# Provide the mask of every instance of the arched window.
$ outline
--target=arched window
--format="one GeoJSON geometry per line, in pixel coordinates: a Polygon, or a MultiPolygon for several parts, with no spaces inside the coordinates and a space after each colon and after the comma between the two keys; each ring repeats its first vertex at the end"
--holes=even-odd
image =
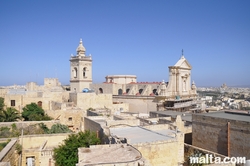
{"type": "Polygon", "coordinates": [[[141,94],[143,90],[144,89],[140,89],[139,92],[141,94]]]}
{"type": "Polygon", "coordinates": [[[183,91],[186,91],[186,80],[184,80],[183,83],[183,91]]]}
{"type": "Polygon", "coordinates": [[[158,95],[157,90],[158,89],[153,89],[153,93],[156,95],[158,95]]]}
{"type": "Polygon", "coordinates": [[[83,69],[83,75],[84,79],[86,76],[86,72],[87,68],[85,66],[83,69]]]}
{"type": "Polygon", "coordinates": [[[130,90],[131,89],[126,89],[126,93],[128,94],[130,90]]]}
{"type": "Polygon", "coordinates": [[[101,88],[99,88],[99,93],[103,93],[103,89],[101,88]]]}
{"type": "Polygon", "coordinates": [[[122,95],[123,92],[122,89],[119,89],[118,91],[118,95],[122,95]]]}
{"type": "Polygon", "coordinates": [[[74,78],[77,78],[77,68],[74,68],[73,72],[74,78]]]}
{"type": "Polygon", "coordinates": [[[41,108],[42,108],[42,101],[38,101],[37,105],[41,108]]]}

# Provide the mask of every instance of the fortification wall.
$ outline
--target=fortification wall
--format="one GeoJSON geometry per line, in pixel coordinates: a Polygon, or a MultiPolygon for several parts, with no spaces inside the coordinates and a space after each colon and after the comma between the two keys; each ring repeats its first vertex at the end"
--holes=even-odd
{"type": "Polygon", "coordinates": [[[219,118],[204,116],[193,114],[192,121],[192,141],[193,145],[198,147],[212,151],[224,155],[228,155],[228,145],[229,147],[229,151],[231,156],[238,157],[236,156],[242,157],[246,156],[250,160],[250,126],[249,122],[240,121],[224,119],[225,118],[219,118]],[[228,139],[228,127],[227,125],[230,121],[229,136],[229,142],[228,139]]]}

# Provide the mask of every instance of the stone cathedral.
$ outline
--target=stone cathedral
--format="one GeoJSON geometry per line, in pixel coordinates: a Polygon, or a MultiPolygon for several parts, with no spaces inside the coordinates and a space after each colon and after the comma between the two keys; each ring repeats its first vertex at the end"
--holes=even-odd
{"type": "Polygon", "coordinates": [[[70,59],[70,87],[71,91],[76,92],[82,92],[86,88],[94,90],[98,94],[102,93],[104,94],[136,96],[153,96],[157,97],[158,95],[160,100],[162,95],[166,99],[188,99],[197,97],[196,87],[193,81],[191,85],[191,66],[182,53],[181,57],[174,66],[169,66],[169,82],[137,82],[137,78],[136,75],[110,75],[106,76],[106,82],[97,84],[92,84],[92,59],[91,55],[87,56],[85,54],[86,50],[82,43],[82,41],[80,38],[80,43],[76,50],[78,55],[74,56],[72,55],[70,59]]]}

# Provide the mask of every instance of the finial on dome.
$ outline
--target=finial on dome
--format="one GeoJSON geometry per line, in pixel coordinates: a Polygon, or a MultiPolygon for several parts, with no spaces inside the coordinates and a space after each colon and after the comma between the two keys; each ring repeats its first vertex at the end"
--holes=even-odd
{"type": "Polygon", "coordinates": [[[80,38],[80,44],[82,44],[82,38],[80,38]]]}

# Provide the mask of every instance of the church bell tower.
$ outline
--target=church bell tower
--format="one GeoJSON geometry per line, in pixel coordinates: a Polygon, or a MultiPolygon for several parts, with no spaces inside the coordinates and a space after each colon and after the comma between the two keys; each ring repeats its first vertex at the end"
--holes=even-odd
{"type": "Polygon", "coordinates": [[[70,76],[71,74],[70,81],[70,87],[71,91],[78,92],[83,92],[81,91],[85,88],[89,88],[90,84],[92,84],[92,59],[91,55],[87,56],[85,54],[86,50],[82,43],[82,39],[80,39],[80,41],[79,45],[76,50],[77,51],[77,55],[75,56],[71,55],[70,62],[70,76]]]}

